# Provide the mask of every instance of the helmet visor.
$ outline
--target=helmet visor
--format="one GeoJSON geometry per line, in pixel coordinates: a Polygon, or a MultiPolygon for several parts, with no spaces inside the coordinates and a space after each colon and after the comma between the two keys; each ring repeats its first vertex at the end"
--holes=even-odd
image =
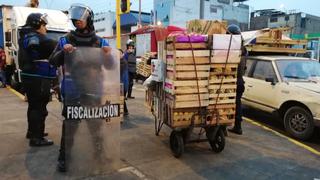
{"type": "Polygon", "coordinates": [[[86,21],[89,16],[90,16],[90,12],[88,8],[84,7],[74,6],[72,6],[69,10],[70,19],[75,20],[77,20],[86,21]]]}
{"type": "Polygon", "coordinates": [[[44,24],[48,24],[48,18],[47,20],[48,15],[47,14],[43,14],[40,18],[40,22],[44,24]]]}

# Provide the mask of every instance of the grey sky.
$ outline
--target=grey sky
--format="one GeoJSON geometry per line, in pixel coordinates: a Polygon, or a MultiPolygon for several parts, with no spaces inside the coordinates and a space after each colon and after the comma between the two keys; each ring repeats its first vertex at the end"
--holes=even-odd
{"type": "MultiPolygon", "coordinates": [[[[303,0],[305,1],[297,0],[249,0],[246,4],[250,5],[250,10],[267,9],[271,8],[276,9],[281,9],[285,11],[288,11],[293,9],[307,13],[315,15],[320,16],[319,0],[303,0]]],[[[115,0],[39,0],[42,8],[58,9],[67,10],[71,3],[83,3],[89,6],[96,12],[106,11],[110,10],[115,11],[115,0]]],[[[28,0],[0,0],[0,4],[25,5],[28,0]]],[[[153,0],[142,0],[142,10],[149,12],[153,7],[153,0]]],[[[138,4],[139,0],[131,0],[132,4],[132,10],[138,10],[138,4]]]]}

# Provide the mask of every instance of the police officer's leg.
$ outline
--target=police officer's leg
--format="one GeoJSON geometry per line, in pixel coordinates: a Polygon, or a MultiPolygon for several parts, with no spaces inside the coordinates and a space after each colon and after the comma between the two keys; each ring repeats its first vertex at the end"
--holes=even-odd
{"type": "Polygon", "coordinates": [[[243,91],[240,87],[238,90],[237,88],[236,99],[236,106],[235,119],[235,123],[233,128],[231,129],[227,129],[231,132],[241,135],[242,133],[242,129],[241,125],[242,121],[242,110],[241,99],[243,92],[243,91]]]}
{"type": "Polygon", "coordinates": [[[40,126],[41,136],[44,137],[45,135],[45,121],[48,114],[47,107],[47,105],[49,101],[50,97],[50,85],[51,81],[48,79],[42,79],[41,82],[41,122],[40,126]]]}
{"type": "Polygon", "coordinates": [[[133,97],[132,96],[132,90],[134,82],[133,82],[135,74],[136,73],[129,72],[129,81],[128,92],[127,97],[130,98],[135,98],[133,97]]]}
{"type": "Polygon", "coordinates": [[[44,119],[43,116],[44,116],[46,112],[44,112],[43,101],[44,101],[43,96],[44,90],[42,86],[42,80],[39,78],[31,78],[29,83],[27,83],[26,90],[28,98],[29,108],[30,108],[29,112],[31,133],[32,133],[29,145],[32,146],[43,146],[52,145],[53,141],[43,138],[42,128],[44,119]]]}
{"type": "Polygon", "coordinates": [[[23,80],[25,91],[29,99],[28,100],[28,110],[27,114],[28,122],[28,130],[29,136],[31,139],[40,138],[40,134],[39,127],[41,119],[40,112],[41,105],[40,90],[41,88],[40,83],[41,83],[39,78],[31,78],[28,77],[23,80]]]}
{"type": "MultiPolygon", "coordinates": [[[[69,158],[71,156],[71,152],[70,151],[72,147],[74,138],[74,136],[78,128],[79,121],[77,120],[65,119],[64,121],[63,119],[62,131],[59,153],[57,169],[61,172],[65,172],[67,167],[66,166],[66,157],[68,154],[69,158]]],[[[65,118],[67,117],[66,114],[66,107],[64,106],[62,114],[65,118]]]]}
{"type": "Polygon", "coordinates": [[[241,92],[239,93],[237,93],[236,98],[236,106],[235,121],[235,125],[239,128],[241,129],[242,116],[243,112],[242,114],[242,109],[241,98],[243,93],[241,92]]]}

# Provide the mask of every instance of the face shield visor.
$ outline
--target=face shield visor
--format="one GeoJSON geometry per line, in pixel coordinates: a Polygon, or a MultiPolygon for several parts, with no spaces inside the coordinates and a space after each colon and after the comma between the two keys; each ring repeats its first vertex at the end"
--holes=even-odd
{"type": "Polygon", "coordinates": [[[69,15],[71,20],[76,20],[87,21],[87,20],[90,15],[90,9],[84,6],[80,6],[74,5],[76,6],[71,6],[69,10],[69,15]]]}
{"type": "Polygon", "coordinates": [[[48,23],[48,18],[47,20],[48,15],[47,14],[43,14],[40,18],[40,22],[43,24],[47,25],[48,23]]]}

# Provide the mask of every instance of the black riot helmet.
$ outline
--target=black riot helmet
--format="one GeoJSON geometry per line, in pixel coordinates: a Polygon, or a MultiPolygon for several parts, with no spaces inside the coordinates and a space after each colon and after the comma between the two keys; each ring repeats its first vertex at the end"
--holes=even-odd
{"type": "Polygon", "coordinates": [[[25,23],[24,27],[30,27],[37,30],[38,29],[39,29],[42,24],[46,25],[48,22],[47,18],[47,14],[36,13],[32,13],[27,17],[26,24],[25,23]]]}
{"type": "Polygon", "coordinates": [[[69,15],[71,20],[72,20],[74,27],[75,25],[75,21],[79,20],[82,21],[86,21],[87,23],[87,27],[90,31],[94,31],[94,24],[93,26],[94,15],[93,11],[87,6],[82,4],[72,4],[69,10],[69,15]]]}
{"type": "Polygon", "coordinates": [[[133,40],[131,39],[129,39],[126,44],[128,50],[129,46],[132,46],[134,49],[135,45],[135,44],[133,40]]]}
{"type": "Polygon", "coordinates": [[[237,35],[241,34],[241,30],[240,30],[239,26],[235,25],[236,24],[232,24],[228,26],[227,29],[227,34],[230,34],[237,35]]]}

